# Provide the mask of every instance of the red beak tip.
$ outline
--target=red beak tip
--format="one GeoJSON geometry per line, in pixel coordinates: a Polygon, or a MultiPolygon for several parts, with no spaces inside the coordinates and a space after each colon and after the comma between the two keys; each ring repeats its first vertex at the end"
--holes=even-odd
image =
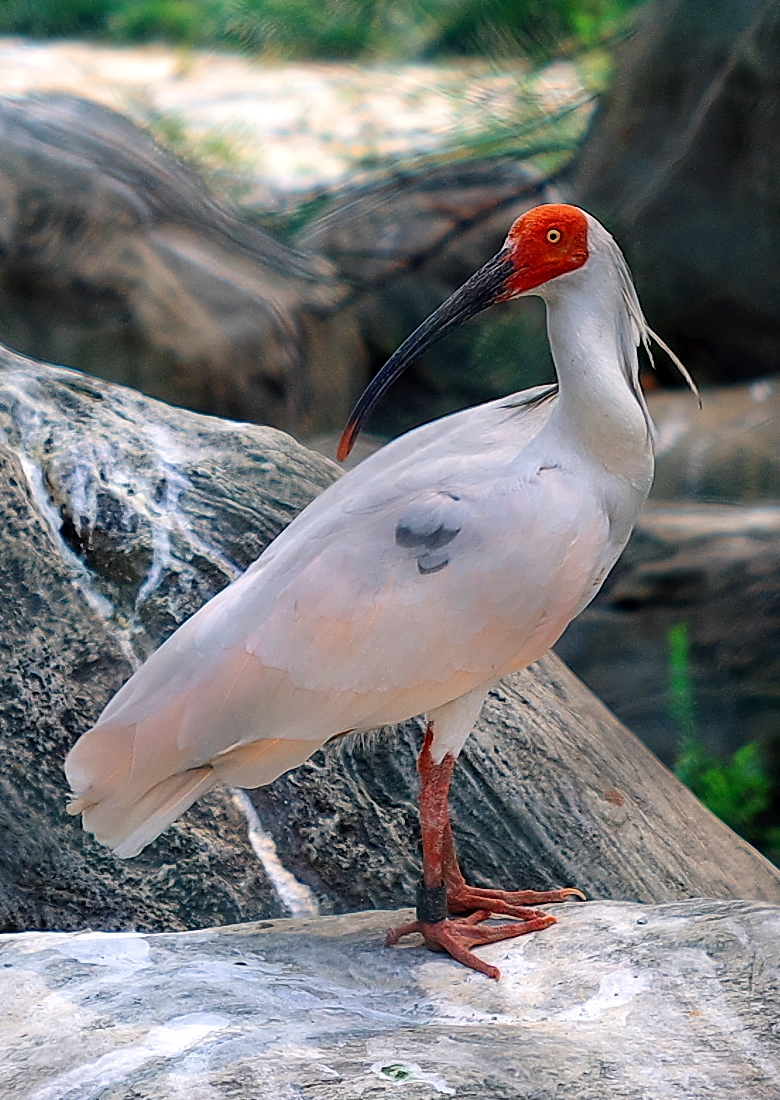
{"type": "Polygon", "coordinates": [[[353,444],[353,434],[347,429],[342,436],[338,445],[336,456],[338,462],[344,462],[351,452],[353,444]]]}

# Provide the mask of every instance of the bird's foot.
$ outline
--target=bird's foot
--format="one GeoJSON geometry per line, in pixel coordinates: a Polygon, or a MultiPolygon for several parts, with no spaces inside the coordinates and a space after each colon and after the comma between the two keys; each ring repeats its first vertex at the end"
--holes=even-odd
{"type": "Polygon", "coordinates": [[[479,958],[471,951],[473,947],[516,937],[546,928],[556,922],[555,917],[535,912],[533,917],[518,923],[488,926],[483,923],[492,915],[485,909],[472,913],[466,917],[453,919],[445,918],[432,923],[421,920],[417,920],[390,930],[385,940],[386,946],[394,946],[404,936],[413,933],[422,934],[426,946],[431,950],[447,953],[462,964],[491,978],[500,979],[500,970],[479,958]]]}
{"type": "Polygon", "coordinates": [[[492,914],[517,918],[524,921],[532,920],[544,915],[532,906],[564,902],[571,897],[586,901],[585,895],[580,891],[573,888],[545,891],[513,891],[472,887],[461,878],[459,882],[448,882],[447,895],[447,906],[449,911],[455,913],[470,913],[476,910],[487,910],[492,914]]]}

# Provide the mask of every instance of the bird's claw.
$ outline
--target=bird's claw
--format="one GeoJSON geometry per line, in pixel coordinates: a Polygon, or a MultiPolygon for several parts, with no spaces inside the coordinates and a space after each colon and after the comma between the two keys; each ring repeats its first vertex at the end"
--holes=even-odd
{"type": "Polygon", "coordinates": [[[533,906],[561,903],[570,898],[576,898],[585,902],[586,896],[580,891],[573,888],[545,891],[511,891],[473,887],[464,883],[447,891],[447,906],[450,911],[456,913],[469,913],[479,909],[488,910],[491,914],[512,917],[525,921],[534,919],[541,915],[533,906]]]}
{"type": "Polygon", "coordinates": [[[517,923],[488,926],[483,924],[491,915],[491,911],[480,909],[466,917],[440,920],[435,923],[428,923],[417,920],[390,930],[385,941],[386,946],[394,946],[404,936],[414,933],[421,934],[427,947],[431,950],[446,953],[464,965],[491,978],[500,979],[500,969],[483,961],[470,950],[474,947],[516,937],[543,929],[557,922],[554,917],[531,910],[525,911],[534,915],[517,923]]]}

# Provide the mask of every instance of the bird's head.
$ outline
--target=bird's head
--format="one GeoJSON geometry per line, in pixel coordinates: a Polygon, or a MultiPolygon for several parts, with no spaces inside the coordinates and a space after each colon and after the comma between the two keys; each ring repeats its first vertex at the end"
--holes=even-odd
{"type": "Polygon", "coordinates": [[[505,301],[538,290],[552,280],[582,267],[589,260],[588,219],[581,209],[565,204],[548,204],[533,208],[513,223],[503,247],[496,257],[509,262],[511,269],[506,278],[504,287],[494,301],[505,301]]]}
{"type": "Polygon", "coordinates": [[[351,414],[338,448],[338,457],[341,462],[347,457],[368,414],[382,395],[405,369],[421,354],[455,327],[496,303],[505,302],[525,294],[538,293],[551,281],[585,266],[589,255],[588,244],[589,218],[582,210],[567,204],[546,204],[531,209],[515,221],[500,251],[479,270],[408,337],[369,384],[351,414]]]}

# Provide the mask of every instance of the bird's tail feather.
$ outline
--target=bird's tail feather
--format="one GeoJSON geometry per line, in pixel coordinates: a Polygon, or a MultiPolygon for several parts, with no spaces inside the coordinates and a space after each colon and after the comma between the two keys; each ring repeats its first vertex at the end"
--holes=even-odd
{"type": "Polygon", "coordinates": [[[120,789],[115,795],[103,798],[100,802],[89,804],[88,797],[82,797],[68,806],[69,813],[83,813],[83,827],[102,843],[110,847],[118,858],[128,858],[136,855],[189,807],[195,800],[213,787],[218,781],[212,768],[207,765],[165,778],[143,794],[130,802],[120,789]]]}
{"type": "Polygon", "coordinates": [[[134,856],[161,833],[200,796],[219,783],[247,787],[263,785],[302,762],[322,745],[322,738],[313,741],[290,738],[259,739],[246,744],[237,744],[206,761],[178,744],[181,711],[173,707],[138,724],[119,727],[99,724],[83,735],[67,757],[65,768],[74,795],[66,811],[83,815],[83,827],[122,859],[134,856]]]}

